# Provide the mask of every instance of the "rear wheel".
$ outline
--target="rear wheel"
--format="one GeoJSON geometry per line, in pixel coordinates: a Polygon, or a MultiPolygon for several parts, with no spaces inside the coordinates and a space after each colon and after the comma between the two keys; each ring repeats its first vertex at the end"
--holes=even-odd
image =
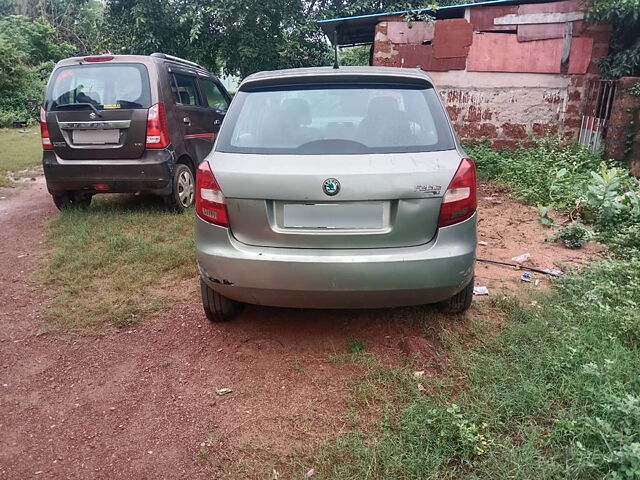
{"type": "Polygon", "coordinates": [[[83,194],[79,192],[64,192],[60,193],[52,194],[53,201],[56,207],[60,210],[71,208],[87,208],[90,206],[93,194],[83,194]]]}
{"type": "Polygon", "coordinates": [[[474,280],[472,279],[468,285],[461,291],[455,295],[439,304],[440,310],[445,313],[463,313],[471,306],[473,295],[474,280]]]}
{"type": "Polygon", "coordinates": [[[234,318],[239,314],[242,309],[243,305],[242,303],[232,300],[220,294],[211,288],[201,279],[201,293],[204,312],[209,320],[213,322],[220,322],[232,320],[234,318]]]}
{"type": "Polygon", "coordinates": [[[187,165],[181,164],[177,164],[173,175],[172,184],[172,193],[165,197],[165,202],[169,208],[178,212],[182,212],[192,206],[194,201],[195,187],[194,175],[192,171],[187,165]]]}

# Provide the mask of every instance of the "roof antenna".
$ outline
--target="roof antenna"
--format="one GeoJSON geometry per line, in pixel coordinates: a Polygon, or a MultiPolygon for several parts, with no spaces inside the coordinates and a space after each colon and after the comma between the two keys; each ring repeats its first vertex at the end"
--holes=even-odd
{"type": "Polygon", "coordinates": [[[334,70],[339,68],[338,55],[338,39],[337,28],[334,28],[334,62],[333,66],[334,70]]]}

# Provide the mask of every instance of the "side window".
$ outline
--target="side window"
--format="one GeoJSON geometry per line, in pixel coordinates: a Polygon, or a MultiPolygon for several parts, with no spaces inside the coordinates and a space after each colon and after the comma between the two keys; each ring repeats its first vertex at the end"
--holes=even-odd
{"type": "Polygon", "coordinates": [[[228,103],[226,98],[220,90],[218,86],[210,79],[206,78],[201,78],[199,79],[201,86],[203,92],[206,97],[209,107],[221,110],[226,110],[228,107],[228,103]]]}
{"type": "Polygon", "coordinates": [[[196,78],[191,76],[175,73],[173,74],[175,85],[176,102],[185,105],[197,106],[198,105],[203,105],[198,93],[196,85],[196,78]]]}

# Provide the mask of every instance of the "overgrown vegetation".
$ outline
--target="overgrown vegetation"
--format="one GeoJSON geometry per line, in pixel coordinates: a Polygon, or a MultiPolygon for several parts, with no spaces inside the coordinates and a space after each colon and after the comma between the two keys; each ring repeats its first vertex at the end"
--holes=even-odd
{"type": "Polygon", "coordinates": [[[51,220],[47,232],[47,241],[50,252],[49,261],[41,275],[41,280],[55,288],[57,295],[50,309],[44,330],[53,330],[90,332],[103,331],[106,325],[120,326],[135,322],[141,314],[156,310],[182,292],[177,287],[184,278],[191,282],[196,275],[193,227],[193,216],[187,213],[182,215],[168,213],[160,198],[150,197],[142,201],[141,197],[117,196],[113,197],[97,197],[90,209],[66,210],[51,220]]]}
{"type": "Polygon", "coordinates": [[[542,224],[549,224],[548,207],[568,212],[571,220],[580,220],[593,226],[600,241],[607,243],[614,252],[621,253],[636,250],[640,244],[640,181],[629,173],[629,169],[614,162],[606,162],[580,145],[566,145],[554,139],[546,139],[529,148],[524,148],[515,152],[496,152],[488,144],[468,145],[466,150],[476,161],[480,174],[483,178],[499,180],[512,188],[512,196],[526,203],[538,205],[542,224]]]}
{"type": "MultiPolygon", "coordinates": [[[[548,140],[534,147],[513,152],[496,152],[484,144],[466,148],[476,160],[481,178],[498,180],[512,187],[514,196],[529,203],[548,205],[571,212],[572,217],[591,222],[589,228],[573,220],[557,235],[572,248],[583,242],[591,227],[619,254],[557,280],[553,292],[540,295],[525,305],[516,297],[494,297],[491,322],[477,318],[465,328],[450,327],[441,331],[451,367],[445,376],[414,378],[410,368],[386,368],[370,364],[368,374],[354,385],[350,396],[356,401],[362,398],[362,390],[383,392],[367,398],[360,411],[377,411],[376,421],[355,415],[351,431],[330,442],[311,462],[323,477],[345,479],[539,478],[610,479],[640,479],[640,313],[640,264],[639,219],[634,198],[638,193],[638,182],[623,169],[602,160],[579,147],[548,140]],[[496,332],[496,311],[502,318],[500,332],[496,332]]],[[[548,208],[538,209],[548,219],[548,208]]]]}

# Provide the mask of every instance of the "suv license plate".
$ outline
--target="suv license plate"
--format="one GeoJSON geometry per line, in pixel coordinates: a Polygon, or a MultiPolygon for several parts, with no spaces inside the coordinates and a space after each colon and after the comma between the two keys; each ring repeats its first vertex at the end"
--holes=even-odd
{"type": "Polygon", "coordinates": [[[117,144],[119,141],[120,133],[119,129],[94,129],[90,130],[73,130],[73,143],[76,144],[100,145],[109,144],[117,144]]]}

